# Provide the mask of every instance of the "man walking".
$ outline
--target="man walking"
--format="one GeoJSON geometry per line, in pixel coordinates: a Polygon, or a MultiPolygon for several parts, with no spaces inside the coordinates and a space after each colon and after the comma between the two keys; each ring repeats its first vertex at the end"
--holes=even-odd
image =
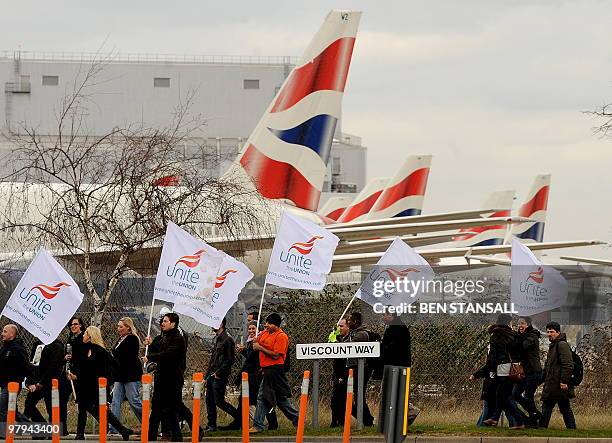
{"type": "Polygon", "coordinates": [[[522,406],[529,415],[528,422],[528,427],[537,427],[542,414],[537,409],[534,399],[535,392],[541,381],[542,375],[542,369],[540,359],[540,332],[532,326],[532,321],[530,317],[525,316],[518,319],[519,340],[521,353],[521,364],[525,373],[525,378],[514,386],[513,392],[513,396],[516,402],[522,406]]]}
{"type": "MultiPolygon", "coordinates": [[[[363,424],[366,426],[373,426],[374,422],[374,418],[372,415],[365,399],[365,393],[371,372],[366,369],[363,374],[360,374],[358,368],[358,360],[354,358],[349,358],[347,361],[347,369],[353,369],[354,378],[356,387],[359,382],[359,377],[363,377],[364,397],[362,400],[363,406],[363,424]]],[[[349,315],[348,325],[350,330],[347,339],[350,342],[365,342],[370,341],[369,334],[366,328],[362,324],[362,314],[359,312],[354,312],[349,315]]],[[[355,418],[357,415],[357,408],[358,394],[355,394],[353,403],[352,414],[355,418]]]]}
{"type": "Polygon", "coordinates": [[[164,315],[161,324],[162,336],[159,342],[158,348],[149,353],[148,357],[143,358],[145,362],[149,361],[157,363],[157,367],[155,372],[154,389],[152,401],[152,409],[160,411],[160,415],[152,414],[149,431],[149,440],[156,441],[160,420],[166,424],[165,428],[170,430],[172,441],[183,441],[177,415],[182,401],[182,391],[184,380],[186,353],[185,340],[178,330],[179,318],[176,313],[171,312],[164,315]]]}
{"type": "Polygon", "coordinates": [[[570,399],[574,397],[574,387],[570,385],[570,381],[574,365],[573,361],[571,348],[567,342],[566,334],[560,332],[560,324],[556,322],[551,322],[546,325],[546,331],[550,343],[544,370],[544,384],[542,392],[542,416],[540,422],[540,427],[547,428],[555,405],[558,405],[560,411],[567,429],[576,429],[576,425],[575,418],[570,403],[570,399]]]}
{"type": "MultiPolygon", "coordinates": [[[[14,324],[7,324],[2,329],[1,336],[3,345],[0,351],[0,436],[5,436],[5,431],[4,426],[7,420],[8,404],[9,393],[7,385],[11,382],[15,382],[21,385],[24,380],[30,373],[30,368],[26,349],[20,337],[18,337],[18,327],[14,324]]],[[[26,417],[21,414],[17,411],[16,417],[19,422],[28,421],[26,417]]]]}
{"type": "Polygon", "coordinates": [[[240,419],[238,415],[237,409],[230,404],[225,399],[226,387],[231,373],[231,369],[235,359],[235,345],[234,341],[228,334],[226,330],[226,318],[223,318],[221,325],[218,329],[213,329],[216,335],[214,347],[211,355],[206,378],[206,393],[205,397],[207,409],[208,426],[203,431],[210,432],[217,430],[217,407],[232,417],[233,421],[237,426],[231,427],[234,429],[239,429],[240,419]]]}
{"type": "Polygon", "coordinates": [[[260,365],[264,374],[258,394],[256,410],[253,425],[249,432],[254,433],[263,432],[266,413],[276,405],[295,426],[297,426],[299,414],[295,407],[290,403],[291,390],[285,374],[285,359],[289,358],[287,354],[289,340],[287,334],[280,328],[281,318],[279,314],[273,313],[267,317],[264,325],[265,329],[256,339],[257,340],[253,345],[254,351],[259,351],[260,365]]]}
{"type": "MultiPolygon", "coordinates": [[[[346,406],[346,396],[348,372],[346,368],[346,363],[344,359],[333,359],[332,379],[331,382],[332,392],[330,404],[331,408],[331,422],[330,427],[338,427],[343,426],[346,406]]],[[[343,318],[338,323],[338,333],[335,337],[336,342],[343,342],[347,339],[349,331],[347,319],[343,318]]]]}

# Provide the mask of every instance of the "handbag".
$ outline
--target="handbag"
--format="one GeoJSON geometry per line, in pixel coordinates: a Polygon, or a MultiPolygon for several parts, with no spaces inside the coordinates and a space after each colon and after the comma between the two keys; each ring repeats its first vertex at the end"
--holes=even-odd
{"type": "Polygon", "coordinates": [[[512,362],[511,356],[509,354],[510,362],[510,371],[509,369],[508,379],[514,383],[521,382],[525,377],[525,373],[523,368],[520,362],[512,362]]]}

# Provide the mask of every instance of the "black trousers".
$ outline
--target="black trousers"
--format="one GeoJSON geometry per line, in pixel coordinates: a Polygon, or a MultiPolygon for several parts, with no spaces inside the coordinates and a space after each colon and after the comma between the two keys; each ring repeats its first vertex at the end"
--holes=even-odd
{"type": "Polygon", "coordinates": [[[574,415],[571,406],[569,399],[560,399],[558,400],[544,400],[542,406],[542,416],[540,420],[540,426],[544,428],[548,427],[555,405],[558,405],[560,411],[563,417],[564,422],[567,429],[576,429],[576,424],[574,415]]]}
{"type": "Polygon", "coordinates": [[[162,424],[162,429],[168,430],[172,441],[182,441],[182,435],[178,418],[182,403],[182,380],[172,380],[156,379],[151,404],[151,409],[149,433],[149,441],[156,441],[159,429],[160,423],[162,424]]]}
{"type": "Polygon", "coordinates": [[[345,379],[342,381],[334,380],[332,386],[332,392],[330,404],[331,408],[331,422],[330,427],[334,427],[343,426],[344,422],[346,406],[346,395],[347,387],[345,379]]]}
{"type": "Polygon", "coordinates": [[[39,423],[52,421],[52,416],[51,389],[46,387],[40,388],[33,392],[28,392],[25,402],[23,414],[29,418],[33,422],[39,423]],[[48,420],[44,418],[38,409],[37,404],[44,399],[48,420]]]}
{"type": "Polygon", "coordinates": [[[541,415],[536,406],[534,396],[541,379],[541,372],[536,372],[525,375],[527,376],[520,382],[514,385],[513,391],[512,395],[516,402],[524,408],[529,415],[530,419],[534,419],[541,415]]]}
{"type": "Polygon", "coordinates": [[[226,387],[228,380],[226,379],[217,379],[210,375],[206,380],[206,393],[205,397],[207,412],[208,426],[213,428],[217,427],[217,407],[228,414],[235,420],[240,420],[237,409],[225,400],[226,387]]]}
{"type": "MultiPolygon", "coordinates": [[[[95,404],[84,404],[78,403],[77,435],[83,435],[85,430],[86,422],[88,413],[99,422],[99,405],[95,404]]],[[[130,430],[121,423],[118,418],[113,415],[108,407],[107,414],[107,422],[115,429],[122,434],[129,432],[130,430]]]]}
{"type": "MultiPolygon", "coordinates": [[[[72,393],[72,386],[69,380],[64,373],[59,380],[60,419],[63,429],[63,435],[68,435],[67,416],[67,408],[68,402],[72,393]]],[[[78,389],[78,380],[74,380],[75,390],[78,389]]]]}

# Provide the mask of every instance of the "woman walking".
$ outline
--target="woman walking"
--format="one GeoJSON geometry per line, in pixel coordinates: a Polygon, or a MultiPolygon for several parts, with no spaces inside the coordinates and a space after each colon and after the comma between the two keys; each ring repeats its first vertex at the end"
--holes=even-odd
{"type": "MultiPolygon", "coordinates": [[[[78,381],[77,401],[78,407],[77,433],[75,439],[79,440],[83,440],[87,416],[87,412],[97,420],[99,420],[99,391],[98,378],[103,377],[108,377],[111,370],[110,366],[112,357],[105,348],[99,328],[94,326],[89,326],[85,331],[83,335],[84,351],[85,349],[83,360],[77,369],[76,373],[71,373],[70,378],[78,381]]],[[[123,440],[128,441],[133,431],[122,425],[112,412],[108,412],[108,421],[122,436],[123,440]]]]}
{"type": "MultiPolygon", "coordinates": [[[[121,419],[121,407],[123,400],[127,400],[133,412],[140,422],[142,419],[142,405],[140,396],[141,388],[142,365],[139,356],[141,342],[137,331],[133,321],[130,317],[122,317],[117,324],[117,332],[119,337],[112,350],[113,355],[118,364],[116,379],[114,383],[111,410],[116,417],[121,419]]],[[[111,427],[111,433],[117,431],[111,427]]]]}

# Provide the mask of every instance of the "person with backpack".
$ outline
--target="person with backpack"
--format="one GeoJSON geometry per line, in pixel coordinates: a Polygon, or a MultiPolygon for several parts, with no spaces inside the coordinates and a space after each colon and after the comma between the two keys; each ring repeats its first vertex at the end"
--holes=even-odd
{"type": "MultiPolygon", "coordinates": [[[[76,373],[70,373],[70,379],[79,381],[77,395],[78,410],[77,429],[75,440],[84,440],[84,433],[86,424],[87,414],[88,413],[99,421],[99,386],[98,379],[101,377],[109,377],[110,371],[110,362],[113,357],[110,354],[106,349],[99,328],[94,326],[89,326],[85,331],[83,335],[84,351],[84,356],[80,366],[76,369],[76,373]]],[[[123,440],[127,441],[133,432],[132,430],[122,425],[118,418],[110,411],[107,414],[108,423],[121,434],[123,440]]]]}
{"type": "Polygon", "coordinates": [[[543,374],[544,382],[541,399],[542,399],[542,416],[540,420],[540,426],[544,428],[548,427],[551,416],[555,406],[557,404],[563,417],[566,428],[571,429],[576,429],[576,424],[574,415],[570,403],[570,399],[574,397],[574,387],[572,381],[572,376],[574,368],[574,359],[570,346],[567,342],[566,334],[560,332],[560,324],[556,322],[551,322],[546,325],[546,332],[550,343],[543,374]]]}
{"type": "MultiPolygon", "coordinates": [[[[142,418],[142,405],[140,397],[142,370],[139,355],[141,342],[133,321],[130,317],[122,317],[117,324],[117,332],[119,337],[112,350],[112,353],[117,362],[117,369],[116,378],[113,387],[113,393],[111,407],[111,411],[116,417],[121,418],[121,405],[124,400],[127,400],[134,414],[140,422],[142,418]]],[[[111,431],[116,432],[113,427],[111,431]]]]}
{"type": "Polygon", "coordinates": [[[524,379],[515,384],[512,394],[515,401],[524,408],[529,415],[527,422],[529,427],[537,427],[540,419],[541,415],[536,406],[534,396],[537,388],[541,382],[542,376],[542,369],[540,359],[540,339],[541,333],[533,327],[531,318],[527,316],[519,317],[518,324],[518,337],[520,345],[521,363],[525,373],[524,379]]]}
{"type": "Polygon", "coordinates": [[[264,420],[267,412],[277,406],[290,421],[297,427],[299,415],[298,410],[290,403],[291,391],[286,375],[286,360],[290,358],[287,354],[289,346],[289,337],[280,327],[282,320],[278,313],[272,313],[266,318],[264,326],[265,330],[257,336],[253,345],[253,351],[259,351],[259,361],[263,376],[258,394],[256,410],[253,422],[253,426],[248,432],[253,433],[259,433],[264,431],[264,420]]]}
{"type": "MultiPolygon", "coordinates": [[[[367,390],[367,385],[372,372],[366,368],[363,374],[359,374],[358,365],[358,360],[350,357],[347,361],[347,371],[353,368],[353,373],[355,386],[358,386],[359,377],[363,375],[364,397],[362,400],[363,408],[363,425],[369,427],[374,425],[374,419],[367,404],[365,397],[365,393],[367,390]]],[[[362,313],[355,311],[350,314],[348,322],[349,329],[349,333],[346,341],[351,342],[366,342],[371,341],[370,333],[363,324],[362,313]]],[[[352,416],[357,417],[357,407],[358,395],[356,389],[353,399],[352,416]]]]}

